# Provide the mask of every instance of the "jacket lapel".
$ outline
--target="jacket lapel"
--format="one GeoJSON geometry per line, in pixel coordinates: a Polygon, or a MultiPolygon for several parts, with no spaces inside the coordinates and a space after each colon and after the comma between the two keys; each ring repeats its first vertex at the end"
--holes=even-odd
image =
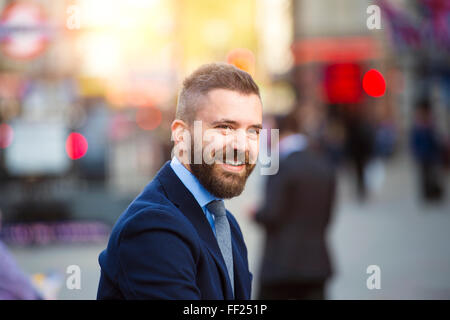
{"type": "Polygon", "coordinates": [[[249,289],[251,285],[251,280],[247,274],[248,267],[245,263],[243,259],[242,255],[239,254],[238,245],[236,241],[239,237],[234,233],[238,231],[234,227],[230,222],[230,226],[232,234],[232,249],[233,253],[234,273],[235,297],[236,300],[245,300],[250,299],[250,293],[249,289]]]}
{"type": "MultiPolygon", "coordinates": [[[[219,274],[221,275],[222,286],[225,290],[224,295],[225,299],[233,299],[232,290],[226,267],[226,265],[219,248],[216,238],[210,225],[202,209],[194,197],[178,177],[170,166],[170,161],[167,161],[157,174],[156,177],[161,183],[170,201],[176,205],[180,210],[190,221],[196,229],[198,233],[214,260],[219,270],[219,274]]],[[[235,259],[236,248],[233,241],[233,258],[235,259]]]]}

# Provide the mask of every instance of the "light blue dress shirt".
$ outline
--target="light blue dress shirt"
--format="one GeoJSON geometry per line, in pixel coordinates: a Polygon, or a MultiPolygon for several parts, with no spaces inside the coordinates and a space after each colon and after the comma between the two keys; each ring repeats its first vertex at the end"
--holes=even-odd
{"type": "Polygon", "coordinates": [[[171,168],[173,169],[175,173],[185,186],[192,194],[202,209],[215,235],[216,235],[214,220],[214,216],[206,207],[207,204],[214,200],[218,200],[223,201],[223,199],[218,198],[214,196],[208,191],[204,187],[192,173],[179,161],[177,157],[173,157],[170,163],[171,168]]]}

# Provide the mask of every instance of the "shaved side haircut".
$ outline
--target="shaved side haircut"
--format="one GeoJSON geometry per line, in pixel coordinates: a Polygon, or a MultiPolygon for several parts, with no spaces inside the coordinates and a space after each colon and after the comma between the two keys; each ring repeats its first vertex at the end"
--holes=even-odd
{"type": "Polygon", "coordinates": [[[183,81],[183,85],[178,97],[176,113],[176,119],[182,120],[188,124],[192,124],[195,119],[196,113],[203,104],[205,98],[210,91],[216,89],[225,89],[238,92],[245,95],[255,94],[260,98],[260,94],[258,86],[252,78],[250,74],[230,64],[222,63],[212,63],[201,66],[183,81]]]}

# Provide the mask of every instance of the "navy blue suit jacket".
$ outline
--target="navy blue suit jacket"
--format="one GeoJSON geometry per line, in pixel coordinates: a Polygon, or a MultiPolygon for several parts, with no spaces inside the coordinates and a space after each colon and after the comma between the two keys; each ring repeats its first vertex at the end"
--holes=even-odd
{"type": "MultiPolygon", "coordinates": [[[[225,263],[213,231],[197,201],[184,185],[167,162],[159,171],[155,177],[119,218],[112,231],[107,248],[100,255],[101,276],[97,295],[97,299],[233,299],[232,290],[225,263]]],[[[231,231],[234,268],[235,299],[250,299],[252,275],[248,268],[247,251],[239,225],[231,213],[227,211],[231,231]]]]}

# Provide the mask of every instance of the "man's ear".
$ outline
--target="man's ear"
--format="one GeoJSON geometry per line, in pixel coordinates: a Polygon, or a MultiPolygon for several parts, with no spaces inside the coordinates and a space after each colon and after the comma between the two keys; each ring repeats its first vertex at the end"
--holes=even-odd
{"type": "Polygon", "coordinates": [[[182,143],[182,142],[186,143],[185,138],[186,140],[186,131],[189,132],[188,127],[188,126],[184,121],[179,119],[176,119],[172,122],[171,127],[171,131],[172,135],[171,139],[176,143],[174,144],[182,143]]]}
{"type": "MultiPolygon", "coordinates": [[[[191,136],[190,132],[189,127],[184,121],[179,119],[176,119],[172,122],[171,127],[172,136],[171,138],[174,142],[173,152],[172,156],[175,156],[184,164],[189,164],[190,159],[191,145],[191,136]]],[[[188,165],[186,167],[189,169],[188,165]]]]}

